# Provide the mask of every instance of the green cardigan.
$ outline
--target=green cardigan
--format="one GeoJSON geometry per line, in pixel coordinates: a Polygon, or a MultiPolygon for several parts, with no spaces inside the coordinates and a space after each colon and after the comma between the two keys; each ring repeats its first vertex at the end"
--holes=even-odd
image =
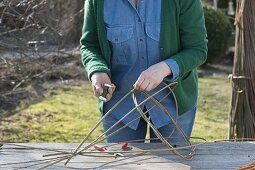
{"type": "MultiPolygon", "coordinates": [[[[162,60],[169,58],[175,59],[179,67],[179,75],[178,84],[174,91],[176,95],[179,107],[180,114],[181,114],[187,111],[197,102],[198,88],[197,67],[205,62],[207,55],[207,38],[204,20],[204,15],[202,6],[200,0],[162,0],[160,43],[160,51],[162,60]]],[[[92,74],[96,72],[104,72],[111,76],[110,66],[111,54],[111,50],[107,40],[103,17],[104,0],[85,0],[84,9],[84,22],[81,40],[81,49],[80,49],[82,61],[90,80],[92,74]]]]}

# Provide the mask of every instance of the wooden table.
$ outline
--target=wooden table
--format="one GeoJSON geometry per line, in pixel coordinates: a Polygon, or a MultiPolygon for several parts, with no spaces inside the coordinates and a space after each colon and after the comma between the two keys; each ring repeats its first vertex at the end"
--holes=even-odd
{"type": "MultiPolygon", "coordinates": [[[[68,165],[64,167],[64,161],[46,169],[87,169],[144,169],[142,170],[151,169],[155,169],[159,170],[168,169],[176,169],[180,170],[193,169],[224,169],[224,170],[237,168],[255,161],[255,142],[221,142],[219,143],[207,143],[200,146],[196,149],[196,153],[191,161],[184,160],[181,158],[168,151],[164,151],[155,153],[148,153],[137,156],[125,158],[105,158],[78,156],[72,159],[68,165]]],[[[9,145],[3,145],[0,151],[0,169],[37,169],[49,163],[50,162],[39,162],[43,159],[42,155],[52,153],[51,151],[36,149],[27,149],[9,145]]],[[[74,150],[78,144],[62,143],[59,144],[55,143],[32,144],[28,143],[23,145],[37,148],[56,149],[68,151],[74,150]]],[[[162,148],[162,144],[132,144],[133,149],[162,148]]]]}

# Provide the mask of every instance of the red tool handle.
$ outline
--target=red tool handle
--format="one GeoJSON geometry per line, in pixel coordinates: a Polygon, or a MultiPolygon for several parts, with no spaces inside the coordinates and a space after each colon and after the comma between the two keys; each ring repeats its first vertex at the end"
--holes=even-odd
{"type": "Polygon", "coordinates": [[[123,142],[121,149],[124,151],[126,151],[128,146],[128,143],[126,141],[124,144],[123,142]]]}
{"type": "Polygon", "coordinates": [[[95,150],[97,150],[103,152],[107,151],[107,148],[106,147],[102,147],[98,145],[94,145],[95,150]]]}

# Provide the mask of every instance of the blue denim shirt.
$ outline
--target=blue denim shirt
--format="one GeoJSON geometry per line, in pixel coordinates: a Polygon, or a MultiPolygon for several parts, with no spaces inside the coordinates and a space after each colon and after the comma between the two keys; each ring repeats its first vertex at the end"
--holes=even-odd
{"type": "MultiPolygon", "coordinates": [[[[107,38],[110,44],[112,53],[111,65],[112,81],[117,87],[110,101],[104,104],[104,113],[106,112],[127,93],[131,90],[132,86],[136,81],[142,72],[152,65],[161,62],[159,45],[160,33],[161,0],[138,0],[137,8],[133,5],[133,0],[104,0],[104,20],[106,28],[107,38]]],[[[154,107],[149,113],[152,123],[158,128],[162,127],[170,122],[169,117],[162,112],[159,108],[154,107]]],[[[116,119],[120,119],[135,106],[131,97],[130,97],[124,101],[115,109],[111,113],[116,119]]],[[[165,78],[165,81],[174,81],[178,79],[179,73],[179,68],[174,59],[164,60],[172,70],[173,76],[165,78]]],[[[172,97],[167,97],[162,103],[175,119],[176,111],[175,104],[172,97]]],[[[134,111],[121,122],[126,124],[139,116],[138,111],[134,111]]],[[[153,106],[153,102],[149,101],[141,106],[142,108],[146,107],[148,109],[153,106]]],[[[128,126],[133,129],[136,129],[139,122],[139,119],[128,126]]],[[[155,96],[159,101],[168,91],[167,90],[155,96]]],[[[145,99],[144,95],[138,94],[137,97],[139,103],[145,99]]],[[[150,91],[150,94],[152,94],[164,86],[160,85],[154,90],[150,91]]]]}

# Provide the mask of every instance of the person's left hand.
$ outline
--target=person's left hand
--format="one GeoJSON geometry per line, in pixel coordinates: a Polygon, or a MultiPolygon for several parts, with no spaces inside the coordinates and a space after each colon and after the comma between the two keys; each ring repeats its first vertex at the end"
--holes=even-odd
{"type": "Polygon", "coordinates": [[[140,91],[144,91],[144,90],[148,91],[152,90],[158,86],[163,80],[166,76],[168,76],[172,74],[171,70],[168,65],[164,62],[159,62],[161,63],[158,63],[149,67],[149,68],[142,72],[138,79],[133,86],[134,86],[135,89],[140,91]]]}

